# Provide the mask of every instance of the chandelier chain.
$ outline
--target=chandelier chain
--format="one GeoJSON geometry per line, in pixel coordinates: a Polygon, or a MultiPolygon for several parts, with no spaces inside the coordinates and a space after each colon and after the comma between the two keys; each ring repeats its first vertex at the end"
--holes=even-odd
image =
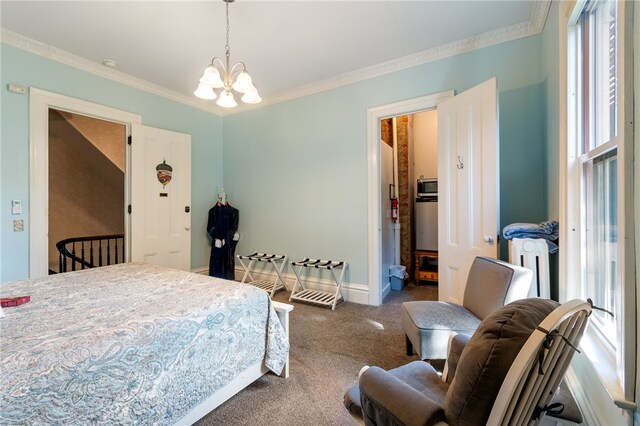
{"type": "Polygon", "coordinates": [[[229,21],[229,2],[225,2],[226,4],[226,47],[225,45],[226,51],[226,57],[230,56],[229,34],[229,26],[230,28],[229,21]]]}

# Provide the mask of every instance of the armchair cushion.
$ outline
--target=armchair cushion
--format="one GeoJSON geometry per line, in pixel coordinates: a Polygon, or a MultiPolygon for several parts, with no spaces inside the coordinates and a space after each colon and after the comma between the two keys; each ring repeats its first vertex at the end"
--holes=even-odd
{"type": "Polygon", "coordinates": [[[457,366],[455,375],[447,393],[444,404],[447,420],[450,425],[485,424],[493,406],[495,398],[510,367],[518,353],[533,331],[559,304],[551,300],[541,299],[526,299],[513,302],[499,309],[487,317],[480,325],[469,341],[461,356],[457,366]]]}
{"type": "Polygon", "coordinates": [[[441,380],[431,365],[421,361],[415,361],[401,367],[388,371],[375,367],[371,367],[362,373],[359,383],[362,412],[366,424],[405,425],[431,425],[445,418],[443,408],[443,404],[448,385],[441,380]]]}
{"type": "Polygon", "coordinates": [[[417,354],[423,358],[423,354],[429,354],[430,359],[445,359],[447,355],[447,343],[451,332],[459,332],[472,334],[479,324],[481,320],[462,306],[452,303],[432,301],[428,302],[420,301],[404,302],[401,307],[401,316],[402,326],[409,340],[414,343],[417,354]]]}
{"type": "Polygon", "coordinates": [[[486,257],[476,257],[471,266],[464,293],[463,306],[482,320],[497,309],[515,300],[527,298],[532,279],[532,271],[500,260],[486,257]]]}

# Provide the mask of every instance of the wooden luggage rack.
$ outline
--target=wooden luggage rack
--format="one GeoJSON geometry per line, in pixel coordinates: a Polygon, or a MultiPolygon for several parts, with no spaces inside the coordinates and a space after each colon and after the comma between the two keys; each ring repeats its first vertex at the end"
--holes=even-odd
{"type": "Polygon", "coordinates": [[[254,253],[250,255],[236,255],[241,265],[245,272],[241,281],[243,283],[247,283],[263,289],[269,293],[271,298],[277,291],[286,289],[285,282],[282,276],[287,260],[287,255],[280,255],[264,253],[254,253]],[[254,279],[251,272],[257,262],[265,262],[272,265],[276,273],[275,281],[260,280],[254,279]],[[249,264],[244,264],[246,260],[248,260],[249,264]],[[247,277],[251,280],[247,282],[247,277]]]}
{"type": "Polygon", "coordinates": [[[345,271],[347,267],[347,262],[343,261],[339,261],[315,259],[306,258],[300,261],[290,263],[295,274],[296,278],[289,301],[296,301],[327,306],[334,310],[339,300],[343,300],[341,293],[341,288],[345,271]],[[336,285],[336,289],[334,293],[330,292],[310,289],[306,288],[301,278],[300,274],[303,268],[307,268],[326,269],[330,270],[336,285]],[[337,267],[342,269],[339,278],[336,273],[337,267]]]}

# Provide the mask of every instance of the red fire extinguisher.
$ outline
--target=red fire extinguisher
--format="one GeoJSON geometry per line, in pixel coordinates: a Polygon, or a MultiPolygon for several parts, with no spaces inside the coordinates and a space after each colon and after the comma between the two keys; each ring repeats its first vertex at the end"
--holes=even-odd
{"type": "Polygon", "coordinates": [[[391,201],[391,214],[393,223],[396,223],[398,220],[398,199],[396,198],[392,198],[391,201]]]}

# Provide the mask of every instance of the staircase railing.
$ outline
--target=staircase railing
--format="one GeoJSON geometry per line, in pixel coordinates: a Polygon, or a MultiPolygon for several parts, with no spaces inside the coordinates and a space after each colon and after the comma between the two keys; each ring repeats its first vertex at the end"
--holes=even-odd
{"type": "Polygon", "coordinates": [[[69,238],[60,241],[55,244],[59,252],[59,272],[63,272],[74,271],[78,269],[92,268],[111,265],[125,262],[125,255],[124,234],[107,235],[69,238]]]}

